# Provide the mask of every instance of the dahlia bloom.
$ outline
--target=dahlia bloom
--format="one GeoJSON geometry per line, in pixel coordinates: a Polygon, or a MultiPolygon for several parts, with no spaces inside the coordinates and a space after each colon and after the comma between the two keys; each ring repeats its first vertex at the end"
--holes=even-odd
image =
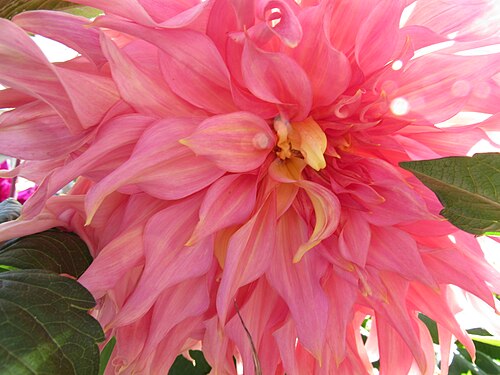
{"type": "Polygon", "coordinates": [[[498,121],[500,54],[470,56],[460,52],[500,42],[496,26],[483,18],[493,8],[495,0],[406,0],[217,0],[197,1],[79,0],[81,4],[102,8],[106,14],[92,21],[58,12],[39,11],[20,14],[11,21],[0,20],[0,82],[9,88],[0,92],[0,107],[16,108],[0,115],[0,152],[24,160],[21,165],[3,176],[22,175],[38,183],[38,189],[26,203],[20,219],[0,226],[0,240],[61,225],[78,233],[90,247],[96,260],[79,280],[99,301],[94,313],[109,336],[118,338],[107,374],[165,374],[178,354],[200,344],[214,374],[236,374],[233,357],[241,361],[246,374],[255,374],[253,344],[263,374],[373,374],[372,362],[380,359],[380,374],[433,374],[436,364],[430,333],[417,315],[421,312],[436,321],[440,333],[441,373],[446,375],[451,344],[457,337],[474,357],[474,345],[456,319],[462,301],[472,301],[479,314],[493,316],[497,310],[492,292],[500,292],[500,275],[487,263],[475,238],[458,230],[439,216],[440,202],[415,177],[398,167],[398,162],[465,154],[478,140],[495,145],[490,136],[498,121]],[[65,44],[81,54],[73,60],[51,65],[25,32],[37,33],[65,44]],[[462,123],[457,115],[463,110],[493,115],[480,123],[462,123]],[[371,330],[367,342],[363,342],[360,325],[371,316],[371,330]],[[67,196],[53,195],[74,178],[77,182],[67,196]],[[424,54],[423,49],[443,42],[441,50],[424,54]]]}

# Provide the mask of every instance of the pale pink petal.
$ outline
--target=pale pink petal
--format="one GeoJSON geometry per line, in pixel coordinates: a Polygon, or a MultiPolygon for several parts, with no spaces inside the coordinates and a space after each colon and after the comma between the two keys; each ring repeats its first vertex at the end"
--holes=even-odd
{"type": "Polygon", "coordinates": [[[76,16],[64,12],[42,11],[36,11],[24,12],[14,17],[13,20],[18,26],[29,32],[41,35],[45,37],[62,43],[80,53],[95,64],[97,67],[101,67],[106,61],[99,42],[99,31],[89,27],[90,22],[88,18],[76,16]]]}
{"type": "Polygon", "coordinates": [[[195,243],[200,239],[216,232],[224,228],[244,223],[249,217],[254,208],[256,199],[257,187],[257,177],[254,175],[239,175],[235,174],[222,177],[211,185],[207,192],[200,208],[199,217],[199,221],[191,237],[188,242],[191,244],[195,243]]]}
{"type": "Polygon", "coordinates": [[[414,24],[426,26],[432,30],[445,36],[456,32],[455,40],[472,40],[486,37],[497,32],[499,18],[495,11],[496,0],[463,0],[450,2],[446,0],[428,0],[424,1],[417,1],[417,4],[406,24],[410,25],[414,24]]]}
{"type": "Polygon", "coordinates": [[[229,114],[214,116],[202,122],[193,134],[180,142],[187,146],[197,155],[201,155],[214,162],[219,168],[231,172],[245,172],[250,171],[260,166],[274,147],[276,142],[276,136],[267,123],[259,117],[253,114],[245,112],[237,112],[229,114]]]}
{"type": "Polygon", "coordinates": [[[276,199],[273,194],[252,218],[244,225],[230,238],[221,281],[216,300],[217,310],[221,321],[225,322],[228,314],[232,309],[232,300],[238,289],[239,288],[255,280],[263,274],[271,264],[274,251],[275,243],[276,209],[276,199]]]}

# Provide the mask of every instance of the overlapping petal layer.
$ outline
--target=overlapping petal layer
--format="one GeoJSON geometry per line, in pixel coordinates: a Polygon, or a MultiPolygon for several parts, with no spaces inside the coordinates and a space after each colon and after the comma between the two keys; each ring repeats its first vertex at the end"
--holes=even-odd
{"type": "Polygon", "coordinates": [[[345,1],[237,0],[133,0],[107,1],[87,0],[78,2],[103,9],[107,13],[91,23],[79,17],[50,12],[30,12],[0,23],[0,82],[9,88],[0,92],[0,107],[13,109],[0,114],[0,153],[24,159],[19,167],[1,176],[23,175],[40,183],[35,195],[27,201],[21,219],[0,225],[0,241],[60,225],[78,233],[89,245],[96,259],[80,280],[100,302],[94,312],[110,337],[118,337],[107,374],[165,374],[178,354],[201,343],[215,374],[236,374],[233,357],[241,361],[246,374],[255,374],[255,354],[264,374],[372,374],[372,362],[380,358],[380,374],[432,374],[436,366],[431,338],[417,314],[423,313],[438,323],[442,355],[448,355],[453,335],[474,355],[474,346],[456,318],[463,295],[495,313],[494,292],[500,292],[500,276],[486,261],[476,239],[458,231],[439,216],[440,202],[412,176],[398,167],[400,161],[466,154],[478,141],[493,143],[498,126],[500,54],[473,56],[459,52],[497,42],[500,37],[484,16],[494,8],[494,0],[345,1]],[[82,55],[65,63],[50,64],[25,32],[38,33],[66,44],[82,55]],[[466,109],[492,116],[481,122],[463,123],[453,117],[466,109]],[[371,316],[370,338],[364,342],[359,328],[371,316]],[[53,195],[76,178],[76,183],[67,196],[53,195]],[[422,50],[446,42],[437,53],[422,50]]]}

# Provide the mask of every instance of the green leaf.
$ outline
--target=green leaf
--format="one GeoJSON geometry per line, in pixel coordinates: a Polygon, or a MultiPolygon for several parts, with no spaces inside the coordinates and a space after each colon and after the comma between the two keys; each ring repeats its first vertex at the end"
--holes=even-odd
{"type": "Polygon", "coordinates": [[[74,233],[64,232],[56,229],[52,229],[47,231],[35,234],[9,241],[0,246],[0,267],[12,267],[20,269],[40,269],[52,271],[59,274],[63,273],[78,277],[86,270],[92,261],[92,257],[89,252],[87,245],[74,233]]]}
{"type": "Polygon", "coordinates": [[[96,375],[99,368],[99,350],[96,342],[104,341],[104,335],[98,322],[86,312],[96,304],[89,292],[75,280],[41,270],[21,270],[0,273],[0,359],[0,375],[96,375]]]}
{"type": "Polygon", "coordinates": [[[202,352],[197,350],[190,350],[189,353],[194,362],[190,361],[183,356],[179,355],[174,362],[167,375],[204,375],[208,374],[211,370],[211,366],[207,363],[204,357],[202,352]]]}
{"type": "Polygon", "coordinates": [[[81,6],[83,7],[78,7],[66,9],[64,11],[71,14],[79,16],[82,16],[91,19],[103,14],[102,10],[86,6],[81,6]]]}
{"type": "Polygon", "coordinates": [[[22,206],[18,201],[13,198],[8,198],[0,203],[0,223],[1,223],[17,219],[20,215],[22,206]]]}
{"type": "Polygon", "coordinates": [[[475,363],[472,363],[471,358],[466,349],[462,347],[458,347],[456,352],[454,354],[454,358],[449,369],[449,375],[459,375],[470,372],[473,375],[485,375],[500,374],[500,366],[490,357],[480,351],[476,351],[476,359],[475,363]]]}
{"type": "Polygon", "coordinates": [[[0,17],[10,19],[17,14],[25,11],[32,10],[46,9],[47,10],[56,10],[65,9],[73,7],[78,6],[73,3],[65,1],[55,0],[0,0],[0,17]]]}
{"type": "Polygon", "coordinates": [[[99,375],[103,375],[105,371],[107,365],[109,361],[114,348],[116,344],[116,338],[112,337],[105,346],[101,352],[100,358],[99,375]]]}
{"type": "Polygon", "coordinates": [[[500,337],[498,336],[486,336],[469,334],[469,336],[472,340],[483,343],[493,346],[498,347],[500,347],[500,337]]]}
{"type": "Polygon", "coordinates": [[[500,235],[500,153],[477,154],[472,157],[452,157],[430,160],[399,163],[401,167],[411,172],[435,193],[445,208],[440,213],[457,227],[467,232],[477,235],[487,234],[494,235],[500,235]]]}
{"type": "Polygon", "coordinates": [[[428,329],[431,336],[434,344],[439,344],[438,331],[437,325],[436,322],[425,315],[420,313],[418,316],[421,321],[425,324],[428,329]]]}

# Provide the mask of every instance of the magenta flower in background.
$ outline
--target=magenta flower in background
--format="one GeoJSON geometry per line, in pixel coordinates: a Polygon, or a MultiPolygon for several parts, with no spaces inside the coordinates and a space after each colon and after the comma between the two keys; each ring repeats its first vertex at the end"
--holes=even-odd
{"type": "MultiPolygon", "coordinates": [[[[234,374],[233,356],[242,361],[245,374],[254,374],[252,347],[237,312],[250,332],[264,374],[373,374],[372,362],[380,359],[380,374],[433,374],[436,365],[431,336],[417,314],[423,313],[438,323],[441,357],[447,359],[455,336],[474,357],[474,345],[456,319],[464,299],[488,319],[497,312],[492,292],[500,292],[500,275],[486,260],[475,238],[458,230],[438,215],[442,206],[433,194],[408,173],[398,167],[398,162],[465,154],[479,141],[498,147],[489,136],[498,125],[500,54],[469,55],[462,52],[500,42],[496,21],[483,18],[496,6],[493,0],[463,0],[456,2],[433,0],[341,0],[333,1],[241,0],[173,1],[131,0],[107,1],[81,0],[82,4],[104,9],[106,13],[93,22],[67,14],[44,11],[23,13],[10,21],[0,20],[0,82],[9,87],[0,93],[0,107],[16,108],[0,115],[0,152],[24,160],[18,169],[0,174],[5,177],[18,174],[38,183],[38,189],[24,206],[22,219],[0,225],[0,241],[60,225],[77,232],[90,246],[96,259],[79,281],[99,300],[94,313],[110,336],[118,339],[107,374],[165,374],[178,354],[201,343],[214,374],[234,374]],[[25,32],[44,35],[77,50],[81,55],[64,63],[50,64],[25,32]],[[481,112],[487,120],[471,124],[455,116],[463,111],[481,112]],[[363,342],[359,327],[367,317],[372,317],[369,339],[363,342]],[[53,195],[76,177],[78,181],[67,196],[53,195]]],[[[447,374],[447,360],[441,362],[441,374],[447,374]]]]}
{"type": "MultiPolygon", "coordinates": [[[[0,178],[0,202],[5,200],[10,197],[11,188],[12,184],[12,180],[9,178],[0,178]]],[[[34,193],[35,189],[34,187],[31,187],[18,192],[16,198],[22,204],[34,193]]],[[[0,170],[9,170],[9,165],[6,159],[0,165],[0,170]]]]}

